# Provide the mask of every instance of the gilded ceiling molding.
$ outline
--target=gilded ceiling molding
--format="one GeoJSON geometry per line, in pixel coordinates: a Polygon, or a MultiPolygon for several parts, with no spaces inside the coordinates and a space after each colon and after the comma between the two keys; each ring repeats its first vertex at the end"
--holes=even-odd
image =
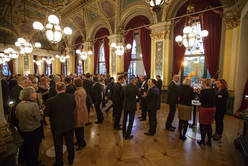
{"type": "Polygon", "coordinates": [[[127,25],[130,20],[136,16],[141,15],[146,16],[149,20],[151,24],[154,24],[156,19],[156,16],[148,6],[143,3],[138,2],[136,3],[131,3],[133,4],[129,6],[131,7],[126,7],[125,10],[122,11],[121,15],[120,26],[123,28],[127,25]],[[139,5],[134,5],[137,4],[139,5]]]}
{"type": "Polygon", "coordinates": [[[108,29],[108,30],[111,35],[111,29],[108,28],[108,27],[103,20],[99,20],[97,21],[93,24],[92,24],[90,29],[87,31],[88,35],[87,36],[86,41],[89,41],[94,40],[96,34],[99,29],[104,28],[108,29]]]}
{"type": "Polygon", "coordinates": [[[239,26],[240,24],[240,15],[238,15],[234,16],[224,17],[224,21],[226,28],[226,30],[235,28],[239,26]]]}
{"type": "Polygon", "coordinates": [[[170,35],[169,31],[164,31],[162,32],[151,33],[150,35],[151,39],[155,41],[158,40],[168,39],[169,37],[169,33],[170,35]]]}
{"type": "Polygon", "coordinates": [[[162,20],[165,21],[168,19],[172,18],[176,16],[178,11],[187,1],[188,0],[173,0],[168,6],[168,10],[166,12],[168,13],[164,14],[163,12],[163,16],[162,20]]]}

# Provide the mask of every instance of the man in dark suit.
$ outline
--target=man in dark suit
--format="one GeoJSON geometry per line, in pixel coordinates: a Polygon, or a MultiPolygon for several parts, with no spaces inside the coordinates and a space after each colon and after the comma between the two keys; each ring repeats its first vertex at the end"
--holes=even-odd
{"type": "Polygon", "coordinates": [[[176,110],[176,106],[178,98],[178,88],[177,84],[179,81],[179,77],[178,75],[174,75],[172,80],[168,87],[168,93],[167,104],[169,104],[169,114],[167,118],[166,127],[167,130],[171,131],[175,131],[175,127],[172,126],[172,122],[173,122],[176,110]]]}
{"type": "Polygon", "coordinates": [[[136,86],[136,82],[135,78],[131,78],[130,83],[124,87],[123,88],[124,103],[123,104],[124,110],[123,127],[123,137],[126,139],[132,139],[133,137],[131,134],[132,129],[135,115],[136,109],[137,111],[136,97],[139,93],[138,87],[136,86]],[[127,118],[129,115],[129,122],[127,130],[126,129],[127,118]]]}
{"type": "Polygon", "coordinates": [[[140,78],[141,82],[140,93],[141,98],[140,96],[140,106],[142,111],[142,115],[143,116],[139,117],[140,121],[144,121],[146,120],[147,112],[147,106],[146,99],[143,97],[141,97],[145,94],[143,93],[147,93],[148,89],[148,85],[146,80],[144,76],[141,76],[140,78]]]}
{"type": "MultiPolygon", "coordinates": [[[[106,90],[106,94],[109,100],[111,100],[113,102],[112,100],[114,99],[112,98],[113,92],[113,88],[115,80],[114,77],[111,77],[109,82],[108,82],[106,90]]],[[[113,103],[104,111],[107,113],[108,113],[113,106],[113,103]]],[[[115,116],[115,110],[113,110],[112,115],[114,118],[115,116]]]]}
{"type": "Polygon", "coordinates": [[[147,132],[143,134],[148,135],[153,136],[156,132],[157,122],[156,115],[158,108],[159,110],[160,105],[159,96],[160,98],[159,90],[156,86],[156,80],[154,79],[152,79],[148,81],[149,87],[148,92],[144,94],[144,96],[146,100],[147,104],[147,108],[149,119],[149,124],[150,128],[148,132],[147,132]]]}
{"type": "Polygon", "coordinates": [[[57,95],[47,100],[47,106],[45,112],[50,118],[51,129],[52,131],[55,149],[56,157],[56,161],[54,165],[55,166],[62,166],[63,164],[63,138],[65,138],[68,154],[68,161],[71,166],[74,160],[74,146],[73,142],[74,128],[74,110],[76,106],[76,102],[74,96],[70,94],[65,93],[66,88],[64,82],[60,82],[56,84],[57,95]]]}
{"type": "MultiPolygon", "coordinates": [[[[90,108],[91,108],[93,103],[92,99],[93,87],[93,82],[92,82],[90,73],[86,73],[85,78],[83,81],[83,86],[87,94],[86,101],[87,108],[88,110],[89,115],[90,113],[90,108]]],[[[86,122],[86,126],[91,124],[90,120],[87,124],[86,122]]]]}
{"type": "Polygon", "coordinates": [[[102,86],[98,81],[98,77],[94,77],[93,80],[93,99],[92,97],[94,105],[97,117],[97,121],[94,123],[99,124],[103,123],[104,118],[102,112],[101,108],[100,107],[102,100],[102,86]]]}
{"type": "Polygon", "coordinates": [[[66,87],[66,93],[69,93],[73,95],[76,89],[74,85],[73,86],[71,77],[67,76],[65,79],[66,87]]]}
{"type": "Polygon", "coordinates": [[[123,105],[123,96],[122,85],[124,82],[124,78],[123,76],[119,76],[118,81],[118,82],[114,84],[113,89],[112,95],[113,107],[115,114],[114,127],[114,129],[119,130],[121,130],[120,125],[120,121],[123,105]]]}
{"type": "Polygon", "coordinates": [[[160,75],[157,75],[156,78],[157,82],[156,80],[156,85],[159,90],[161,96],[162,83],[162,81],[160,75]]]}

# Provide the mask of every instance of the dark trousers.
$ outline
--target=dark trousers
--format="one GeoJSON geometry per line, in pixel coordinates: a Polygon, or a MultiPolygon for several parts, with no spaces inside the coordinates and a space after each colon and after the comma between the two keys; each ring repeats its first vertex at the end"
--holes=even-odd
{"type": "Polygon", "coordinates": [[[101,110],[100,105],[102,103],[96,103],[94,104],[95,108],[95,109],[97,116],[98,121],[101,122],[104,120],[103,114],[101,110]]]}
{"type": "Polygon", "coordinates": [[[135,111],[134,110],[132,111],[124,110],[123,127],[122,125],[123,132],[123,136],[130,136],[131,134],[132,129],[135,115],[135,111]],[[128,129],[127,126],[127,118],[129,118],[128,129]],[[126,129],[127,127],[127,131],[126,129]]]}
{"type": "Polygon", "coordinates": [[[39,152],[39,147],[41,142],[42,136],[42,132],[41,128],[39,128],[31,132],[21,132],[20,130],[20,135],[22,136],[24,140],[23,144],[20,148],[19,151],[19,155],[18,162],[21,163],[26,163],[26,166],[35,166],[38,160],[39,152]]]}
{"type": "Polygon", "coordinates": [[[145,99],[142,98],[141,101],[140,106],[141,104],[142,117],[141,115],[142,119],[146,119],[147,113],[147,105],[145,99]]]}
{"type": "Polygon", "coordinates": [[[196,121],[196,106],[193,106],[193,121],[192,126],[194,126],[196,121]]]}
{"type": "Polygon", "coordinates": [[[155,134],[156,132],[157,124],[157,120],[156,116],[157,110],[155,109],[148,109],[149,122],[150,130],[149,128],[149,133],[155,134]]]}
{"type": "Polygon", "coordinates": [[[115,103],[114,102],[113,107],[115,111],[115,114],[114,119],[115,117],[114,122],[114,128],[119,128],[120,126],[120,122],[122,110],[122,107],[120,103],[115,103]]]}
{"type": "Polygon", "coordinates": [[[72,130],[59,134],[55,134],[53,133],[54,144],[55,148],[56,160],[55,166],[63,166],[63,138],[65,138],[66,146],[67,146],[68,156],[68,160],[69,162],[73,162],[75,153],[74,150],[73,136],[74,136],[73,130],[72,130]]]}
{"type": "Polygon", "coordinates": [[[216,126],[216,134],[221,135],[223,134],[224,122],[224,112],[222,111],[216,110],[215,118],[216,126]]]}
{"type": "Polygon", "coordinates": [[[207,125],[203,124],[200,124],[200,130],[201,136],[201,140],[205,142],[205,138],[207,134],[208,138],[209,143],[211,141],[212,133],[212,128],[211,124],[207,125]]]}
{"type": "Polygon", "coordinates": [[[167,129],[171,127],[172,126],[172,122],[173,122],[176,110],[176,104],[169,104],[169,113],[167,118],[166,127],[167,129]]]}
{"type": "Polygon", "coordinates": [[[80,128],[75,128],[75,132],[77,143],[79,146],[84,146],[86,143],[84,139],[84,127],[78,127],[80,128]]]}
{"type": "MultiPolygon", "coordinates": [[[[88,117],[91,117],[90,116],[90,112],[91,104],[87,103],[86,104],[88,111],[88,117]]],[[[88,119],[89,122],[89,118],[88,119]]]]}
{"type": "Polygon", "coordinates": [[[188,121],[184,120],[179,120],[179,130],[180,136],[185,136],[187,131],[188,125],[188,121]]]}

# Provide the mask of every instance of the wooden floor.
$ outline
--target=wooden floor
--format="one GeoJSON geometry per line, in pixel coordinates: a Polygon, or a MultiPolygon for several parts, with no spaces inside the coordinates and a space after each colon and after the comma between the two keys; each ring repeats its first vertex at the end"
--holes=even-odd
{"type": "MultiPolygon", "coordinates": [[[[164,129],[166,118],[168,114],[168,107],[166,104],[162,104],[161,108],[158,112],[158,123],[157,134],[153,137],[143,135],[148,129],[148,122],[141,122],[137,119],[140,113],[139,110],[136,114],[134,125],[132,133],[135,137],[131,140],[123,140],[121,131],[117,131],[113,130],[113,124],[111,114],[104,114],[105,120],[102,125],[93,124],[85,128],[85,133],[87,145],[84,149],[76,152],[75,160],[73,166],[92,166],[96,165],[101,166],[193,166],[244,166],[245,164],[241,157],[241,154],[234,147],[233,142],[236,137],[239,130],[242,131],[242,122],[231,116],[225,116],[225,126],[223,138],[220,142],[213,142],[212,147],[204,146],[199,146],[196,142],[192,133],[198,133],[196,128],[193,132],[190,128],[188,131],[189,132],[187,140],[184,142],[178,139],[178,131],[174,132],[169,132],[164,129]]],[[[40,153],[41,159],[45,164],[47,166],[52,166],[55,160],[54,158],[50,158],[45,155],[46,151],[53,145],[51,133],[49,126],[45,127],[45,138],[41,145],[40,153]]],[[[176,114],[173,125],[178,127],[178,119],[176,114]]],[[[90,117],[91,121],[95,121],[96,117],[93,111],[90,117]]],[[[64,162],[67,166],[67,153],[64,153],[64,162]]]]}

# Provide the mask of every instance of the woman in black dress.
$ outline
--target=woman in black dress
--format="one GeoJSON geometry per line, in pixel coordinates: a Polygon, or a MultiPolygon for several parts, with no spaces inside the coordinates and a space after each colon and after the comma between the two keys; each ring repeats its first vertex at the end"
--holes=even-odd
{"type": "Polygon", "coordinates": [[[216,128],[216,132],[214,136],[214,140],[220,140],[222,136],[224,124],[223,122],[224,118],[224,114],[226,113],[227,107],[228,92],[227,85],[226,81],[223,79],[219,79],[216,84],[217,86],[218,91],[216,95],[216,111],[215,116],[216,128]]]}

